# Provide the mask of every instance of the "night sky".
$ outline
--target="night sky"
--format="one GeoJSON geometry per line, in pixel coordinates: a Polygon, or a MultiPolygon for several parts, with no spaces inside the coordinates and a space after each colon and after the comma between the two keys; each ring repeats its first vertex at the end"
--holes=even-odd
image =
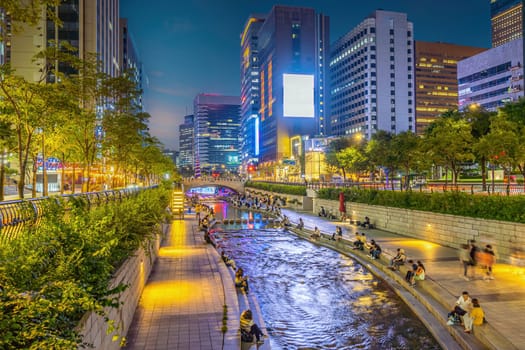
{"type": "Polygon", "coordinates": [[[144,67],[145,79],[145,110],[151,114],[150,130],[167,148],[178,149],[178,127],[184,116],[193,112],[193,99],[199,92],[239,95],[240,87],[239,57],[240,45],[239,35],[249,14],[267,14],[274,4],[311,7],[330,17],[331,40],[335,40],[353,28],[376,9],[381,9],[408,13],[408,19],[414,23],[414,35],[416,40],[435,41],[490,48],[490,13],[489,0],[287,0],[279,2],[266,0],[120,0],[121,17],[126,17],[144,67]]]}

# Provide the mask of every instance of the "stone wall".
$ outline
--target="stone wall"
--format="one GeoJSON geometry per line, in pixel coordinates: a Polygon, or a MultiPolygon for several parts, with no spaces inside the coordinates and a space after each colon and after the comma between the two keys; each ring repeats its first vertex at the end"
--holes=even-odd
{"type": "MultiPolygon", "coordinates": [[[[495,248],[499,260],[509,263],[520,265],[524,263],[522,247],[525,247],[525,224],[514,223],[501,221],[480,219],[421,211],[369,205],[351,202],[346,202],[347,215],[350,219],[363,221],[365,216],[369,217],[372,223],[379,229],[429,241],[443,245],[456,248],[474,238],[478,243],[478,247],[489,243],[495,248]]],[[[314,204],[313,213],[317,213],[321,206],[333,212],[338,212],[339,202],[335,200],[325,200],[314,197],[314,204]]]]}
{"type": "MultiPolygon", "coordinates": [[[[161,237],[157,234],[157,239],[151,243],[147,250],[140,248],[135,255],[128,258],[124,264],[116,271],[115,276],[111,282],[111,288],[121,283],[129,285],[120,295],[119,299],[122,304],[119,308],[108,308],[107,310],[109,319],[114,321],[115,330],[108,332],[108,323],[100,316],[94,313],[87,314],[83,317],[78,326],[84,336],[84,341],[93,345],[94,349],[115,350],[121,349],[120,342],[121,338],[126,335],[133,318],[137,305],[154,263],[158,255],[161,237]],[[116,337],[115,342],[112,337],[116,337]]],[[[163,233],[167,230],[167,225],[163,225],[163,233]]]]}

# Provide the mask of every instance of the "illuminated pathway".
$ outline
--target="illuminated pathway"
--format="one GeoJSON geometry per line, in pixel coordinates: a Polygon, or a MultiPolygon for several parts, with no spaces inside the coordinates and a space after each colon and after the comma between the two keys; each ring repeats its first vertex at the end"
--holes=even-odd
{"type": "Polygon", "coordinates": [[[239,342],[236,333],[239,321],[234,318],[238,313],[236,301],[231,300],[231,296],[237,297],[232,283],[224,283],[225,293],[223,290],[220,269],[225,269],[224,264],[217,264],[220,258],[213,247],[204,243],[202,232],[194,232],[195,219],[173,220],[170,233],[161,247],[158,259],[142,295],[127,336],[128,342],[126,349],[162,350],[173,349],[209,350],[230,349],[239,349],[239,342]],[[222,327],[224,295],[229,309],[228,333],[223,348],[223,338],[222,327]]]}

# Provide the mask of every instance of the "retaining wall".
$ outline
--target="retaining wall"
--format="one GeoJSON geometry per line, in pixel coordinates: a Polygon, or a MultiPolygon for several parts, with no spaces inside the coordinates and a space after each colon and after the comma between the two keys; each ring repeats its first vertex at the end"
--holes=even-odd
{"type": "MultiPolygon", "coordinates": [[[[477,241],[479,247],[489,243],[496,249],[498,260],[517,265],[524,265],[523,253],[520,249],[525,246],[525,224],[473,218],[422,211],[386,207],[350,202],[345,202],[347,215],[350,219],[363,221],[366,215],[370,218],[372,223],[377,228],[411,237],[422,239],[450,247],[459,248],[461,244],[473,239],[477,241]]],[[[339,201],[314,198],[314,213],[318,213],[320,206],[338,213],[339,201]]]]}
{"type": "MultiPolygon", "coordinates": [[[[142,248],[138,249],[134,256],[129,257],[119,269],[115,272],[115,276],[112,280],[110,286],[114,287],[122,283],[129,286],[120,294],[119,299],[122,305],[118,308],[107,308],[108,318],[114,321],[115,330],[110,330],[103,317],[92,312],[85,315],[80,322],[78,327],[82,330],[81,333],[84,337],[83,341],[93,345],[94,349],[113,350],[121,349],[120,339],[126,335],[133,318],[138,302],[158,254],[160,247],[161,236],[158,234],[156,240],[151,243],[147,250],[142,248]]],[[[168,225],[163,225],[162,229],[164,233],[169,229],[168,225]]]]}

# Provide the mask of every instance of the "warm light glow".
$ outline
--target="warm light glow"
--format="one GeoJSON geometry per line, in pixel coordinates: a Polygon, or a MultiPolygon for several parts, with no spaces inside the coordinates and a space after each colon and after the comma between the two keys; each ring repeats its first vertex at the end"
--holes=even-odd
{"type": "Polygon", "coordinates": [[[186,280],[180,281],[176,281],[150,282],[146,287],[143,292],[141,300],[141,305],[146,311],[163,307],[167,307],[171,306],[175,308],[179,308],[185,306],[190,306],[196,303],[202,302],[200,294],[195,292],[203,289],[210,290],[214,290],[215,286],[214,282],[208,281],[207,277],[202,278],[196,278],[190,281],[186,280]]]}

